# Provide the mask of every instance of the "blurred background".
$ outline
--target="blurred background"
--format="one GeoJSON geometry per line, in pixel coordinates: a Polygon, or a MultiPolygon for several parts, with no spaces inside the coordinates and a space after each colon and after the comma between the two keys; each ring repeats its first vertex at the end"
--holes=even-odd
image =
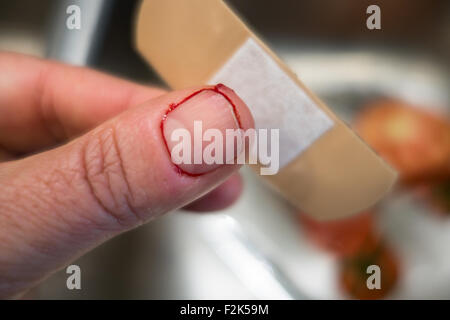
{"type": "MultiPolygon", "coordinates": [[[[235,205],[219,214],[199,215],[175,212],[109,242],[76,261],[82,271],[82,291],[68,291],[64,269],[28,294],[30,298],[61,299],[230,299],[265,298],[322,299],[437,298],[450,299],[450,119],[450,2],[445,0],[369,0],[277,0],[227,1],[298,75],[300,79],[348,123],[383,157],[400,172],[400,183],[390,196],[376,207],[350,219],[326,223],[315,221],[292,207],[270,190],[246,168],[242,170],[245,186],[244,194],[235,205]],[[367,290],[367,265],[380,265],[382,276],[382,290],[367,290]],[[381,30],[368,30],[366,8],[374,3],[381,8],[381,30]]],[[[165,85],[136,53],[133,47],[133,20],[138,1],[102,0],[20,0],[12,1],[0,0],[0,49],[56,59],[69,63],[88,66],[142,83],[165,85]],[[80,5],[82,14],[82,29],[72,31],[65,29],[66,7],[72,4],[80,5]]]]}

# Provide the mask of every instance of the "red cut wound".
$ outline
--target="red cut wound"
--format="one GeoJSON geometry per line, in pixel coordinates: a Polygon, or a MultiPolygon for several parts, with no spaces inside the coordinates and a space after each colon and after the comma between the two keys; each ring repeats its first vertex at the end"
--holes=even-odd
{"type": "MultiPolygon", "coordinates": [[[[169,154],[171,153],[167,142],[164,136],[164,125],[167,118],[170,113],[177,108],[187,101],[201,93],[205,91],[213,91],[223,96],[228,102],[231,105],[234,116],[240,129],[243,129],[240,116],[235,103],[233,101],[224,91],[227,90],[234,91],[223,84],[218,84],[211,87],[203,88],[199,90],[192,93],[177,103],[171,103],[162,118],[161,125],[160,124],[161,133],[164,143],[169,154]]],[[[178,166],[179,165],[174,164],[175,169],[177,173],[183,174],[194,177],[200,176],[206,173],[194,174],[187,172],[178,166]]]]}

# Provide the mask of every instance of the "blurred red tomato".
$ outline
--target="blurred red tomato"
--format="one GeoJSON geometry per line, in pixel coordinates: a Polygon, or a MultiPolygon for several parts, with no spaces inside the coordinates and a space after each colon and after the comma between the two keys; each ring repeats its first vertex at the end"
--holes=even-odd
{"type": "Polygon", "coordinates": [[[440,117],[400,101],[388,100],[380,100],[369,105],[358,115],[356,123],[356,129],[363,139],[388,162],[399,171],[401,180],[406,183],[413,183],[434,180],[450,176],[450,123],[448,118],[440,117]]]}
{"type": "Polygon", "coordinates": [[[370,252],[366,251],[359,253],[354,256],[345,258],[340,261],[339,272],[339,277],[338,279],[340,288],[351,298],[356,299],[381,299],[386,297],[395,287],[398,281],[400,269],[398,260],[391,249],[384,244],[380,243],[375,249],[370,252]],[[369,289],[367,282],[372,273],[368,272],[368,266],[375,265],[380,268],[380,289],[369,289]]]}
{"type": "Polygon", "coordinates": [[[299,219],[308,238],[318,247],[326,251],[342,257],[351,256],[365,249],[370,251],[372,248],[376,247],[379,240],[379,236],[376,230],[374,218],[372,212],[364,212],[344,219],[329,221],[319,221],[303,213],[299,214],[299,219]]]}

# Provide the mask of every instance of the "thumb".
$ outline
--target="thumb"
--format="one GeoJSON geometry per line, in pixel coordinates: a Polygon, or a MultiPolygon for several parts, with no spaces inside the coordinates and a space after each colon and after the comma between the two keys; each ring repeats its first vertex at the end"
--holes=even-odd
{"type": "MultiPolygon", "coordinates": [[[[226,129],[247,129],[253,127],[253,119],[247,107],[232,90],[222,85],[172,92],[129,110],[86,134],[61,147],[19,160],[0,164],[0,296],[12,296],[29,288],[48,275],[90,249],[108,239],[162,214],[185,205],[206,193],[222,182],[239,168],[239,164],[184,164],[176,164],[172,161],[171,152],[176,146],[171,139],[176,129],[184,129],[193,134],[193,121],[201,121],[203,131],[212,128],[224,133],[226,129]]],[[[191,139],[182,146],[193,147],[195,142],[191,139]]]]}

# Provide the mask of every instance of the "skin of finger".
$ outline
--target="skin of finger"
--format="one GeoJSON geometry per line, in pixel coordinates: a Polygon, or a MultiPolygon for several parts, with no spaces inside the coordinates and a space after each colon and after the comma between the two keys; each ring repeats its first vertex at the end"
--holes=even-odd
{"type": "Polygon", "coordinates": [[[242,192],[243,187],[243,183],[242,178],[239,173],[236,173],[216,188],[204,196],[189,204],[182,209],[193,212],[206,212],[217,211],[225,209],[234,203],[238,200],[242,192]]]}
{"type": "MultiPolygon", "coordinates": [[[[136,108],[130,109],[83,136],[59,148],[16,161],[4,163],[0,168],[0,283],[7,284],[0,288],[0,296],[9,296],[23,291],[93,247],[114,236],[150,220],[162,214],[181,207],[209,192],[239,169],[239,165],[226,165],[203,176],[195,177],[185,175],[176,170],[162,139],[160,127],[161,119],[171,103],[179,101],[199,88],[194,88],[175,92],[159,97],[136,108]],[[86,183],[86,174],[90,181],[86,183]]],[[[246,106],[241,106],[240,115],[245,128],[253,127],[253,120],[246,106]]]]}
{"type": "Polygon", "coordinates": [[[130,107],[135,106],[145,101],[164,94],[164,90],[141,85],[107,75],[93,70],[80,67],[66,65],[19,54],[2,52],[0,58],[0,146],[9,151],[21,153],[35,151],[61,142],[69,138],[82,134],[130,107]]]}

